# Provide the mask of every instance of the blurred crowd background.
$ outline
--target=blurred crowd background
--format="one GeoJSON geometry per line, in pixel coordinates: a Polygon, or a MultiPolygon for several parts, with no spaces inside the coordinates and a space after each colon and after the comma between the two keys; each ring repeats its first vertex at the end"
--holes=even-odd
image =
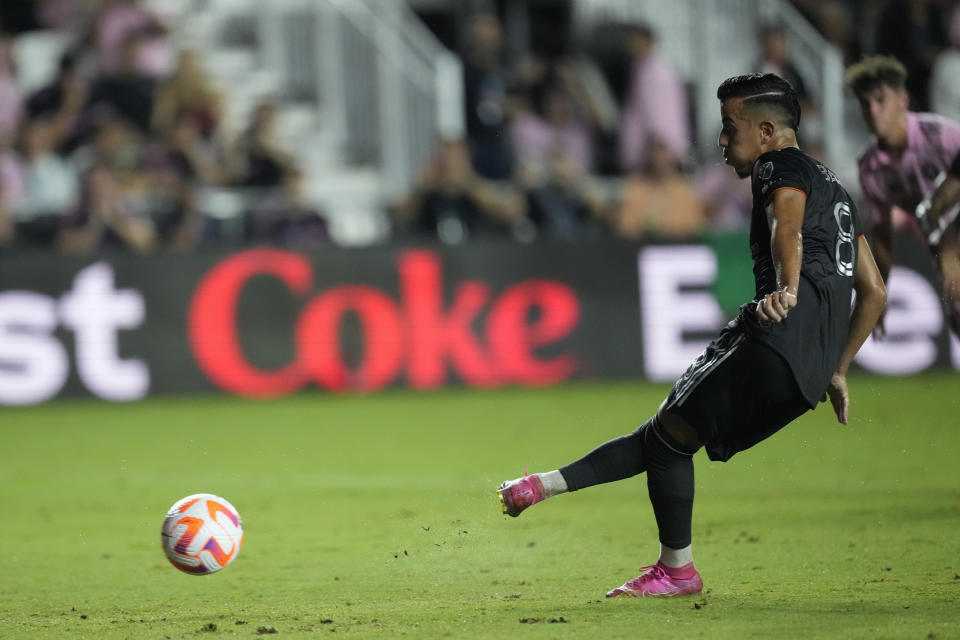
{"type": "MultiPolygon", "coordinates": [[[[430,240],[453,245],[490,237],[519,242],[613,236],[631,240],[688,238],[746,228],[750,213],[749,181],[739,181],[710,149],[718,131],[699,125],[697,92],[714,90],[681,73],[654,15],[596,21],[587,33],[577,32],[576,17],[586,0],[414,1],[376,28],[410,31],[399,20],[417,20],[415,33],[457,56],[456,82],[423,81],[457,111],[424,134],[428,150],[412,157],[407,148],[391,152],[413,164],[400,184],[390,184],[381,171],[387,152],[369,155],[345,152],[344,139],[372,135],[382,145],[411,136],[403,99],[383,88],[396,81],[381,61],[375,104],[348,109],[337,118],[294,79],[306,69],[328,88],[370,81],[360,48],[345,57],[324,57],[330,42],[347,36],[317,20],[315,39],[275,43],[250,2],[218,0],[3,0],[0,4],[0,250],[47,250],[83,254],[111,248],[143,252],[266,243],[303,249],[430,240]],[[303,51],[318,44],[316,55],[286,60],[287,78],[271,72],[263,57],[284,44],[303,51]]],[[[801,20],[847,65],[870,53],[892,53],[908,67],[912,109],[934,111],[960,121],[960,3],[948,0],[794,0],[787,10],[768,11],[748,27],[754,40],[724,39],[724,25],[707,25],[722,57],[726,48],[749,52],[750,65],[739,72],[773,71],[792,81],[802,99],[801,146],[821,158],[828,145],[824,97],[794,58],[795,33],[801,20]]],[[[867,137],[847,94],[843,124],[851,139],[837,169],[851,191],[857,191],[855,161],[867,137]]],[[[351,13],[365,0],[325,2],[308,9],[351,13]]],[[[389,31],[379,31],[368,39],[389,61],[389,31]]],[[[363,18],[339,23],[363,31],[363,18]]]]}

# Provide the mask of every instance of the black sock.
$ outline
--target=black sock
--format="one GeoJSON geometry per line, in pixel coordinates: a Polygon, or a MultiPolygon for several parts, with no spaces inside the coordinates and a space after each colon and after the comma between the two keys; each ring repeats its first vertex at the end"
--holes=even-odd
{"type": "Polygon", "coordinates": [[[578,460],[559,469],[571,492],[598,484],[611,482],[631,477],[646,470],[643,434],[656,419],[655,415],[646,423],[631,433],[605,443],[578,460]]]}
{"type": "Polygon", "coordinates": [[[657,424],[644,430],[643,449],[647,464],[648,490],[658,527],[660,543],[672,549],[683,549],[691,544],[692,511],[695,487],[692,454],[685,452],[669,438],[668,434],[657,424]]]}

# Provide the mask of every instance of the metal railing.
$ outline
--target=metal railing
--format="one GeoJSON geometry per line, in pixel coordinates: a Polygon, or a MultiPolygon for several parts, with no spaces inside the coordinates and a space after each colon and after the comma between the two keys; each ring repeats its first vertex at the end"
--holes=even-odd
{"type": "Polygon", "coordinates": [[[576,0],[574,4],[574,33],[582,40],[588,37],[591,29],[600,23],[643,21],[658,32],[658,46],[680,75],[693,89],[691,104],[695,117],[695,145],[702,161],[716,157],[716,135],[719,130],[719,109],[715,95],[716,88],[725,78],[752,71],[758,58],[757,25],[774,20],[785,28],[793,62],[804,77],[813,98],[820,108],[821,129],[816,137],[822,142],[828,164],[837,169],[851,162],[845,140],[843,90],[843,64],[840,52],[823,38],[787,0],[645,0],[576,0]]]}
{"type": "Polygon", "coordinates": [[[844,122],[844,64],[841,52],[829,42],[786,0],[762,0],[760,7],[760,20],[775,21],[784,26],[789,36],[792,59],[805,79],[809,80],[809,89],[815,101],[819,106],[822,122],[821,141],[828,164],[838,170],[852,161],[847,146],[844,122]]]}
{"type": "Polygon", "coordinates": [[[417,169],[431,153],[438,136],[461,136],[464,131],[462,69],[458,58],[444,48],[404,2],[376,2],[372,0],[272,0],[261,2],[254,7],[262,63],[279,76],[281,93],[295,99],[316,101],[330,135],[324,139],[332,142],[348,164],[379,166],[385,191],[390,194],[406,189],[417,169]]]}

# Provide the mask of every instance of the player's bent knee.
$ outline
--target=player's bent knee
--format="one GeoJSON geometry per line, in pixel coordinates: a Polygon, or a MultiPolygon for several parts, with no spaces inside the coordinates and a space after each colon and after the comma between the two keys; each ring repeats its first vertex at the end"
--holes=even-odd
{"type": "Polygon", "coordinates": [[[661,409],[658,414],[659,421],[662,426],[666,436],[670,438],[677,446],[686,452],[693,453],[697,451],[704,444],[701,439],[697,431],[683,418],[671,412],[661,409]]]}

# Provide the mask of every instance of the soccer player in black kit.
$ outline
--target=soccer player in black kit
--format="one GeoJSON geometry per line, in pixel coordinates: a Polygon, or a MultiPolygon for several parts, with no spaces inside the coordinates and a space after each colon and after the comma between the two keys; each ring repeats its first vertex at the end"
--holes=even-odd
{"type": "Polygon", "coordinates": [[[692,561],[691,530],[694,484],[693,454],[704,446],[711,461],[723,461],[767,438],[829,396],[840,423],[847,423],[849,400],[845,373],[887,304],[884,284],[862,232],[855,205],[832,171],[798,149],[796,136],[801,110],[791,84],[771,73],[731,77],[718,87],[722,124],[718,142],[726,161],[742,179],[751,175],[754,199],[750,236],[756,294],[679,379],[656,414],[632,433],[605,443],[578,460],[556,470],[504,482],[497,491],[504,513],[515,517],[531,505],[558,494],[647,473],[648,491],[659,533],[660,553],[657,563],[642,568],[639,576],[608,592],[606,596],[666,596],[696,594],[702,590],[702,580],[692,561]],[[858,293],[851,313],[851,292],[858,293]]]}

